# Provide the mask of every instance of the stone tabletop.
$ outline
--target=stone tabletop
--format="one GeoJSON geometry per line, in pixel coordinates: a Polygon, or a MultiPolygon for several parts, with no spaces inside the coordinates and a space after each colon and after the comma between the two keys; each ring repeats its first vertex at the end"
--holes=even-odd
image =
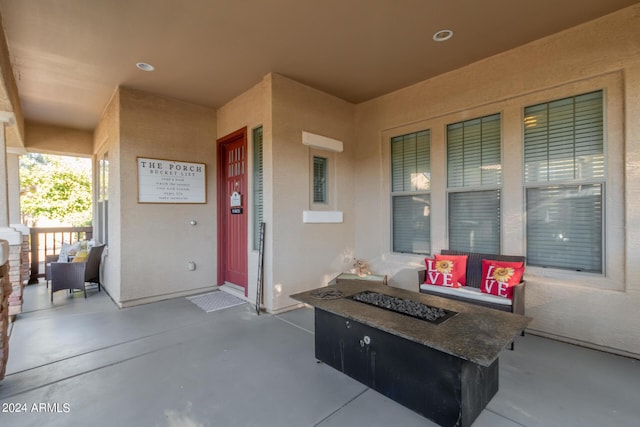
{"type": "Polygon", "coordinates": [[[532,318],[430,295],[377,284],[353,280],[292,295],[291,298],[326,311],[410,340],[483,366],[489,366],[498,358],[500,353],[527,325],[532,318]],[[427,305],[459,313],[439,324],[435,324],[352,300],[348,297],[363,291],[371,291],[420,302],[427,305]],[[343,297],[334,299],[317,299],[311,295],[317,289],[342,291],[343,297]]]}

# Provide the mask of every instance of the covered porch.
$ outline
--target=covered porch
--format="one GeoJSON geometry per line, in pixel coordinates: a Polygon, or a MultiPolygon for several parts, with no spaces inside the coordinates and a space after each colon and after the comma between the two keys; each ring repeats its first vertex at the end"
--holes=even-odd
{"type": "MultiPolygon", "coordinates": [[[[435,16],[429,2],[415,2],[415,9],[386,5],[368,21],[360,13],[370,6],[363,0],[351,3],[340,26],[332,13],[297,15],[284,6],[265,15],[260,8],[209,2],[184,11],[182,24],[169,33],[165,24],[176,16],[172,2],[166,0],[151,16],[149,33],[121,31],[150,15],[146,2],[135,0],[129,10],[116,3],[100,12],[84,2],[42,2],[54,13],[34,12],[32,3],[1,1],[2,27],[0,41],[0,174],[7,179],[0,188],[0,235],[18,252],[25,241],[20,226],[18,156],[30,151],[91,157],[94,167],[94,238],[106,245],[101,278],[105,291],[84,298],[59,292],[51,305],[44,284],[24,287],[24,311],[10,327],[11,345],[7,375],[0,383],[1,421],[11,425],[212,425],[263,426],[424,425],[429,422],[314,359],[312,313],[289,296],[324,285],[351,266],[355,257],[367,260],[373,272],[389,276],[389,286],[417,291],[416,273],[426,256],[454,246],[453,211],[466,192],[489,196],[491,217],[485,230],[497,248],[493,253],[549,256],[545,242],[531,248],[536,224],[529,222],[541,188],[590,188],[591,204],[581,212],[594,213],[595,225],[580,229],[597,267],[528,262],[526,315],[534,318],[525,336],[501,356],[499,392],[476,421],[478,426],[637,425],[639,397],[640,322],[640,120],[640,4],[635,0],[573,2],[564,10],[535,7],[544,23],[555,13],[565,22],[518,40],[511,45],[470,57],[471,42],[488,45],[486,36],[505,26],[521,37],[517,22],[535,20],[508,0],[497,1],[495,10],[509,11],[521,21],[484,22],[475,33],[461,21],[455,37],[459,61],[429,73],[432,65],[443,63],[443,45],[431,36],[451,20],[436,19],[430,27],[417,17],[435,16]],[[598,143],[592,147],[598,168],[593,175],[542,183],[527,181],[527,128],[538,126],[526,111],[598,93],[598,143]],[[203,166],[204,203],[148,203],[139,195],[140,159],[182,162],[203,166]],[[452,154],[455,129],[487,119],[499,130],[491,162],[479,163],[483,153],[469,154],[473,172],[500,179],[457,187],[452,179],[462,176],[452,154]],[[246,222],[237,228],[243,239],[228,239],[232,227],[220,220],[227,209],[231,160],[221,141],[242,132],[243,210],[246,222]],[[226,47],[230,30],[211,24],[213,18],[228,21],[254,42],[235,46],[243,58],[273,58],[309,64],[312,74],[301,73],[295,68],[235,63],[220,74],[217,48],[226,47]],[[227,281],[237,285],[247,304],[207,314],[183,297],[216,290],[227,281]],[[411,191],[393,188],[393,161],[402,158],[392,142],[427,135],[419,161],[429,169],[401,168],[411,191]],[[321,46],[305,41],[290,47],[271,39],[282,52],[263,53],[265,34],[279,27],[283,38],[295,41],[312,29],[321,46]],[[230,280],[225,262],[233,258],[222,242],[232,240],[243,257],[242,280],[230,280]],[[397,12],[423,36],[387,41],[397,12]],[[169,64],[193,64],[193,58],[213,58],[209,71],[169,75],[169,64]],[[209,36],[167,47],[154,36],[198,35],[197,28],[209,36]],[[81,102],[89,90],[81,75],[92,82],[109,75],[108,69],[116,74],[100,83],[93,102],[81,102]],[[411,238],[414,223],[422,228],[408,250],[392,240],[404,230],[411,238]],[[407,217],[394,216],[394,200],[414,201],[407,217]],[[111,22],[116,44],[103,47],[103,22],[111,22]],[[253,313],[260,273],[265,316],[253,313]],[[256,228],[266,222],[262,273],[256,228]],[[145,59],[159,65],[156,74],[142,73],[134,64],[145,59]],[[308,23],[300,16],[317,17],[319,25],[299,31],[291,22],[308,23]],[[415,73],[389,86],[380,83],[404,69],[415,73]],[[43,98],[42,77],[60,95],[43,98]],[[65,63],[69,70],[48,81],[52,70],[65,63]],[[150,57],[143,45],[155,46],[164,56],[150,57]],[[566,21],[588,8],[592,12],[576,21],[566,21]],[[194,57],[182,54],[206,41],[194,57]],[[327,28],[341,31],[336,38],[325,38],[327,28]],[[356,32],[352,23],[368,23],[366,31],[356,32]],[[342,89],[352,87],[365,92],[348,96],[342,89]],[[70,30],[55,38],[50,28],[70,30]],[[316,194],[314,183],[331,183],[316,194]],[[316,176],[316,158],[326,167],[316,176]],[[235,76],[244,77],[233,87],[228,87],[235,76]],[[370,31],[379,38],[359,37],[370,31]]],[[[14,290],[21,290],[21,257],[17,257],[14,290]]],[[[477,1],[478,17],[496,16],[477,1]]],[[[571,149],[559,158],[581,165],[571,149]]],[[[571,241],[561,232],[552,232],[557,241],[571,241]]],[[[452,5],[450,18],[463,16],[452,5]]]]}
{"type": "MultiPolygon", "coordinates": [[[[43,283],[25,288],[25,309],[19,321],[12,325],[11,354],[6,377],[0,384],[0,400],[3,409],[18,404],[27,411],[1,414],[2,421],[14,426],[48,425],[265,426],[422,426],[434,424],[328,366],[316,363],[314,356],[312,309],[304,308],[277,315],[265,314],[258,316],[248,303],[208,314],[183,297],[118,310],[106,293],[92,292],[87,300],[61,293],[51,306],[43,283]]],[[[515,351],[504,350],[500,360],[500,389],[473,426],[629,426],[637,424],[640,389],[637,384],[640,367],[637,360],[530,335],[517,338],[515,351]]]]}
{"type": "MultiPolygon", "coordinates": [[[[640,302],[640,210],[640,122],[640,62],[638,52],[640,4],[633,0],[575,2],[552,15],[537,6],[525,14],[510,1],[496,1],[497,15],[478,3],[466,13],[498,20],[469,25],[452,5],[445,20],[432,12],[433,4],[418,1],[411,9],[387,5],[363,21],[364,0],[320,14],[311,4],[305,14],[274,6],[266,22],[287,40],[297,40],[298,31],[289,24],[303,16],[319,16],[314,38],[270,53],[261,43],[238,44],[245,58],[284,58],[283,66],[239,66],[231,60],[223,75],[207,44],[192,51],[187,46],[226,39],[227,33],[210,19],[225,19],[259,43],[266,38],[261,25],[266,17],[259,8],[219,7],[216,1],[183,9],[185,19],[173,31],[186,38],[177,50],[166,50],[154,35],[168,35],[164,17],[174,17],[173,3],[164,0],[151,16],[142,0],[128,11],[114,4],[99,10],[81,2],[33,4],[0,0],[3,32],[0,42],[0,121],[4,131],[0,144],[0,171],[7,179],[0,192],[0,236],[19,252],[21,245],[18,158],[27,151],[91,157],[94,167],[94,239],[107,245],[102,265],[102,284],[121,309],[204,292],[231,281],[254,303],[258,280],[257,223],[268,224],[264,241],[263,306],[274,315],[298,307],[289,295],[322,286],[351,267],[354,257],[365,259],[374,273],[387,275],[391,286],[415,291],[417,270],[424,266],[425,255],[485,240],[494,252],[527,257],[525,313],[533,319],[528,332],[638,359],[640,352],[637,306],[640,302]],[[590,95],[598,94],[597,142],[584,153],[562,137],[556,163],[535,160],[534,114],[540,108],[590,95]],[[149,203],[139,195],[140,158],[202,165],[203,203],[149,203]],[[243,186],[240,192],[244,222],[237,227],[227,220],[229,188],[222,186],[225,164],[222,140],[243,132],[243,186]],[[459,152],[454,132],[462,126],[480,127],[487,119],[495,131],[489,153],[459,152]],[[531,23],[539,12],[539,24],[558,20],[555,28],[535,24],[536,31],[525,38],[502,37],[514,43],[470,57],[472,43],[485,49],[487,29],[511,26],[510,35],[524,37],[516,22],[531,23]],[[192,57],[211,59],[210,70],[196,77],[164,65],[151,75],[135,67],[137,61],[150,60],[145,46],[158,46],[158,64],[192,63],[192,57]],[[405,160],[392,142],[429,134],[402,172],[403,179],[392,185],[394,168],[405,160]],[[555,218],[561,202],[581,208],[572,195],[575,188],[583,190],[585,220],[569,234],[571,215],[555,218]],[[531,163],[541,170],[557,170],[558,163],[586,175],[531,182],[531,163]],[[488,216],[472,230],[468,218],[454,213],[475,212],[462,204],[480,199],[488,216]],[[463,176],[453,152],[467,157],[471,177],[488,176],[488,182],[457,182],[463,176]],[[422,37],[395,36],[388,31],[395,15],[422,37]],[[433,39],[434,31],[457,22],[460,29],[447,45],[433,39]],[[131,19],[145,23],[152,32],[117,31],[131,19]],[[415,71],[411,79],[388,86],[381,83],[403,71],[415,71]],[[102,82],[91,103],[82,102],[92,89],[79,78],[102,82]],[[309,75],[285,66],[292,58],[309,65],[309,75]],[[583,250],[557,266],[553,255],[570,253],[564,247],[583,250]],[[113,40],[96,30],[104,22],[112,22],[113,40]],[[443,46],[456,52],[458,61],[446,64],[443,46]],[[43,98],[42,78],[59,95],[43,98]],[[375,39],[353,37],[359,24],[366,24],[361,34],[376,34],[375,39]],[[326,28],[337,30],[342,44],[325,37],[326,28]],[[230,87],[240,68],[251,71],[230,87]],[[316,50],[338,56],[312,55],[314,61],[302,60],[316,50]],[[49,79],[59,64],[68,69],[49,79]],[[338,72],[328,72],[332,64],[345,64],[338,72]],[[316,159],[326,166],[316,177],[316,159]],[[69,28],[69,33],[46,32],[53,28],[69,28]],[[226,267],[240,258],[238,272],[226,267]],[[409,164],[420,157],[420,173],[409,164]],[[359,89],[361,95],[344,93],[344,88],[359,89]],[[194,83],[191,93],[177,84],[194,83]],[[316,194],[314,183],[329,183],[316,194]],[[413,17],[433,18],[430,26],[413,17]],[[425,66],[399,66],[419,60],[425,66]],[[141,44],[128,53],[131,39],[141,44]],[[334,17],[343,13],[344,21],[337,26],[334,17]],[[220,242],[234,242],[234,253],[220,242]],[[428,72],[437,63],[445,68],[428,72]]],[[[21,265],[18,257],[14,285],[19,297],[21,265]]],[[[555,142],[543,149],[555,154],[555,142]]]]}

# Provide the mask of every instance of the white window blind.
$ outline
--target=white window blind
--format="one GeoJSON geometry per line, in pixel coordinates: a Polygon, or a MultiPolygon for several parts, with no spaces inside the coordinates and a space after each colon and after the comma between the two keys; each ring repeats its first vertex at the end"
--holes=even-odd
{"type": "Polygon", "coordinates": [[[501,117],[499,113],[489,116],[448,125],[447,130],[447,157],[448,167],[447,179],[449,188],[469,187],[493,185],[501,185],[501,117]]]}
{"type": "Polygon", "coordinates": [[[393,252],[427,254],[431,252],[430,239],[430,181],[431,177],[430,166],[430,130],[426,130],[418,132],[391,138],[391,166],[392,218],[393,252]]]}
{"type": "Polygon", "coordinates": [[[594,185],[558,186],[527,189],[527,260],[530,265],[594,272],[602,272],[602,225],[603,213],[601,185],[594,185]]]}
{"type": "Polygon", "coordinates": [[[603,230],[605,174],[604,157],[603,92],[597,91],[525,108],[525,123],[524,142],[527,227],[527,260],[530,265],[594,272],[603,272],[603,230]]]}
{"type": "Polygon", "coordinates": [[[502,178],[501,155],[501,114],[492,115],[447,125],[447,182],[449,191],[448,198],[448,219],[449,249],[453,250],[489,253],[500,253],[500,203],[502,178]]]}
{"type": "Polygon", "coordinates": [[[313,203],[328,204],[327,193],[328,158],[313,156],[313,203]]]}
{"type": "Polygon", "coordinates": [[[449,192],[449,248],[453,250],[496,254],[500,253],[500,189],[495,190],[462,192],[449,192]]]}
{"type": "Polygon", "coordinates": [[[602,90],[582,95],[527,107],[525,113],[524,151],[525,155],[525,182],[530,183],[567,181],[572,180],[603,179],[604,175],[603,126],[602,90]]]}
{"type": "Polygon", "coordinates": [[[253,130],[253,249],[258,251],[260,238],[259,234],[260,230],[260,223],[263,222],[263,164],[263,127],[259,127],[253,130]]]}

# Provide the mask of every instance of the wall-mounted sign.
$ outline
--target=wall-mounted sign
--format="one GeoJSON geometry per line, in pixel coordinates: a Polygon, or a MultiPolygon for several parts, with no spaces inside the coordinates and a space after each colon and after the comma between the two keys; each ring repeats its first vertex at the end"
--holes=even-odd
{"type": "Polygon", "coordinates": [[[230,206],[233,207],[237,207],[242,205],[241,200],[241,195],[236,191],[232,193],[232,194],[230,197],[230,206]]]}
{"type": "Polygon", "coordinates": [[[137,157],[138,179],[138,203],[206,203],[206,164],[137,157]]]}
{"type": "Polygon", "coordinates": [[[235,208],[231,208],[231,214],[242,214],[243,212],[243,208],[241,207],[233,207],[235,208]]]}

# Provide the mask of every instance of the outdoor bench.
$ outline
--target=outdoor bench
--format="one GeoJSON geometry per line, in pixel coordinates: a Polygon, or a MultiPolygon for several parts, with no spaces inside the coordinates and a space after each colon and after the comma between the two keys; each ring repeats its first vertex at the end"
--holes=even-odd
{"type": "Polygon", "coordinates": [[[425,284],[426,274],[426,269],[418,270],[419,286],[419,292],[437,296],[509,312],[524,315],[525,301],[525,281],[523,280],[512,288],[512,299],[485,293],[480,290],[482,282],[482,259],[512,262],[524,262],[526,257],[516,256],[445,250],[441,250],[441,255],[467,255],[466,274],[466,286],[455,288],[451,287],[425,284]]]}

